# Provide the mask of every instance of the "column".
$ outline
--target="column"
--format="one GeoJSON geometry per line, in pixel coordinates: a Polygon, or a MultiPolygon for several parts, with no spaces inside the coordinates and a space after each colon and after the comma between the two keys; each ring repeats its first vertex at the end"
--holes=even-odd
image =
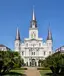
{"type": "Polygon", "coordinates": [[[30,62],[28,57],[28,66],[30,66],[30,62]]]}
{"type": "Polygon", "coordinates": [[[38,60],[36,60],[36,64],[38,67],[38,60]]]}

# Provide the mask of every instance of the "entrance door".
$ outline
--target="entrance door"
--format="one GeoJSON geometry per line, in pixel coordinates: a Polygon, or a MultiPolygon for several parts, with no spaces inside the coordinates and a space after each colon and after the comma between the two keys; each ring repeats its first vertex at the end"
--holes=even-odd
{"type": "Polygon", "coordinates": [[[35,59],[32,59],[32,66],[35,66],[35,59]]]}

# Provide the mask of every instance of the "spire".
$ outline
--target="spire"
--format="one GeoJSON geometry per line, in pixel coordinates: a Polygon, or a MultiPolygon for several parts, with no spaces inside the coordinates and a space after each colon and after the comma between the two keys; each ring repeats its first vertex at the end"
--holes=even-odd
{"type": "Polygon", "coordinates": [[[31,26],[29,27],[33,28],[36,28],[37,26],[36,15],[35,17],[34,7],[33,9],[32,18],[31,22],[31,26]]]}
{"type": "Polygon", "coordinates": [[[16,40],[20,40],[20,35],[18,27],[17,26],[16,36],[16,40]]]}
{"type": "Polygon", "coordinates": [[[50,29],[49,27],[48,32],[47,40],[52,40],[52,34],[50,29]]]}
{"type": "Polygon", "coordinates": [[[36,20],[35,14],[34,11],[34,7],[33,10],[32,20],[36,20]]]}

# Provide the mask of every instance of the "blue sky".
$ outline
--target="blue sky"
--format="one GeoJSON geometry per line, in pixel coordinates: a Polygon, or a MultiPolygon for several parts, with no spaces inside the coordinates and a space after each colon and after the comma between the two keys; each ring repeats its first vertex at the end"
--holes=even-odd
{"type": "Polygon", "coordinates": [[[45,41],[47,37],[48,27],[50,22],[50,27],[52,32],[53,40],[53,46],[54,50],[59,47],[63,45],[64,45],[64,0],[0,0],[0,44],[3,44],[11,48],[12,49],[14,49],[14,42],[16,33],[16,29],[18,26],[20,31],[21,37],[22,42],[24,38],[28,37],[29,32],[30,22],[32,17],[32,13],[33,5],[34,5],[35,12],[38,26],[39,33],[39,37],[42,37],[44,41],[45,41]]]}

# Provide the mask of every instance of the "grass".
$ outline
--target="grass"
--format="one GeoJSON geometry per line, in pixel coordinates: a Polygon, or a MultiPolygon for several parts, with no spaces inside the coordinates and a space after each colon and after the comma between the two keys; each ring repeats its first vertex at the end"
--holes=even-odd
{"type": "Polygon", "coordinates": [[[41,70],[40,72],[41,76],[64,76],[64,72],[63,74],[54,74],[50,71],[52,70],[41,70]]]}
{"type": "Polygon", "coordinates": [[[25,72],[22,70],[12,70],[9,72],[15,72],[23,74],[25,72]]]}
{"type": "Polygon", "coordinates": [[[3,76],[25,76],[24,73],[24,71],[22,70],[11,70],[10,72],[2,75],[3,76]]]}
{"type": "Polygon", "coordinates": [[[41,76],[51,76],[52,73],[51,70],[41,70],[40,72],[41,76]]]}

